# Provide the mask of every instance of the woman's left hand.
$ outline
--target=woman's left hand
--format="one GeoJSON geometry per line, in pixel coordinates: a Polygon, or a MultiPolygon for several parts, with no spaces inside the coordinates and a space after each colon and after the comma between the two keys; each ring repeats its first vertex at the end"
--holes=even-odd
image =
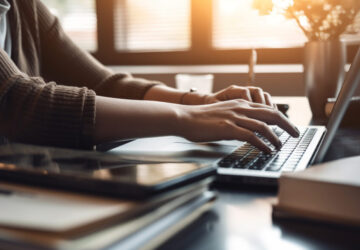
{"type": "Polygon", "coordinates": [[[218,92],[211,94],[207,95],[204,99],[204,104],[210,104],[222,101],[232,100],[237,99],[241,99],[256,103],[267,105],[271,107],[275,108],[275,106],[272,101],[271,99],[271,95],[269,93],[265,92],[260,88],[256,87],[245,87],[233,85],[231,86],[226,88],[218,92]]]}

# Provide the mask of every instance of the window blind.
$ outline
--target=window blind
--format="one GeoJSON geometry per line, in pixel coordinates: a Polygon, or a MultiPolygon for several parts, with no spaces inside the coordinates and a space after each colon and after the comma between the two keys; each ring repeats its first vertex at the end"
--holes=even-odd
{"type": "Polygon", "coordinates": [[[190,30],[190,0],[117,0],[115,14],[115,46],[118,51],[162,51],[185,50],[191,47],[190,30]]]}
{"type": "Polygon", "coordinates": [[[79,0],[75,1],[69,0],[42,0],[45,5],[49,8],[51,12],[59,18],[62,25],[65,31],[72,39],[76,43],[81,47],[86,50],[91,51],[95,51],[97,48],[97,21],[95,5],[95,0],[79,0]]]}

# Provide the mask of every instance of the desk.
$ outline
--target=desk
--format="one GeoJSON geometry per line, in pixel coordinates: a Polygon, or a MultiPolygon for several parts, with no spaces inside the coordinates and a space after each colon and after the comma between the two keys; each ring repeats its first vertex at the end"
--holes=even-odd
{"type": "MultiPolygon", "coordinates": [[[[213,209],[205,214],[159,248],[166,250],[187,249],[196,250],[201,249],[208,250],[273,249],[299,250],[306,249],[359,249],[360,243],[360,230],[356,231],[350,229],[311,223],[286,221],[281,222],[272,220],[271,213],[271,204],[276,196],[276,190],[271,190],[260,188],[239,186],[235,188],[215,187],[219,194],[219,198],[213,209]]],[[[328,160],[345,156],[360,155],[360,130],[344,128],[339,131],[326,158],[328,160]]],[[[308,124],[311,119],[311,113],[306,99],[301,97],[293,97],[289,98],[275,98],[276,103],[290,103],[289,118],[299,126],[308,124]]]]}
{"type": "MultiPolygon", "coordinates": [[[[213,210],[203,216],[189,227],[163,245],[160,249],[199,249],[214,250],[263,249],[284,249],[288,250],[295,249],[359,249],[360,243],[360,230],[356,231],[352,229],[338,227],[329,225],[289,221],[278,222],[271,217],[271,203],[276,196],[276,190],[267,190],[259,188],[239,187],[235,188],[216,188],[219,193],[219,198],[213,210]]],[[[360,154],[360,134],[359,130],[340,129],[326,159],[360,154]]],[[[275,98],[276,102],[289,103],[291,107],[289,114],[292,121],[299,125],[304,125],[311,120],[311,114],[305,98],[275,98]]]]}

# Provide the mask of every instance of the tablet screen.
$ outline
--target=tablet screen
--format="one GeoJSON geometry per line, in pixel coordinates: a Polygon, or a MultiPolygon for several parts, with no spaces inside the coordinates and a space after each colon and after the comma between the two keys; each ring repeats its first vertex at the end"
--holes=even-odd
{"type": "Polygon", "coordinates": [[[92,172],[92,176],[95,178],[108,180],[115,179],[132,182],[134,182],[140,185],[154,185],[176,178],[186,175],[190,173],[206,166],[207,165],[203,165],[192,163],[162,163],[160,164],[142,164],[131,166],[126,166],[115,168],[102,169],[96,170],[92,172]]]}
{"type": "Polygon", "coordinates": [[[13,171],[21,171],[31,173],[44,175],[55,174],[101,180],[108,181],[117,181],[129,183],[133,183],[139,185],[152,186],[187,175],[203,168],[209,168],[208,164],[188,163],[169,163],[147,164],[141,164],[121,166],[116,166],[110,165],[106,166],[102,166],[98,163],[89,161],[85,164],[76,163],[78,164],[65,165],[54,163],[48,166],[40,166],[42,167],[26,165],[19,166],[12,164],[6,164],[0,163],[0,170],[13,171]]]}
{"type": "Polygon", "coordinates": [[[90,151],[82,151],[48,148],[15,144],[6,146],[0,147],[0,180],[41,185],[57,187],[94,193],[114,195],[123,197],[136,198],[145,198],[156,192],[161,192],[173,188],[177,185],[186,185],[216,174],[216,169],[208,163],[173,163],[150,160],[144,161],[144,157],[136,157],[125,155],[101,153],[90,151]]]}

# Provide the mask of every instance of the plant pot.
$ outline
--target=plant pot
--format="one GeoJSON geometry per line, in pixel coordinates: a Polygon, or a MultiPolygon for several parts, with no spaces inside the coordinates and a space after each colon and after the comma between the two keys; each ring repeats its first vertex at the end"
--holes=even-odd
{"type": "Polygon", "coordinates": [[[304,51],[305,52],[304,59],[304,77],[306,93],[312,112],[314,121],[318,121],[320,122],[326,120],[325,109],[325,105],[328,98],[337,96],[341,88],[345,75],[346,51],[346,45],[339,40],[333,40],[329,41],[313,41],[306,43],[304,51]]]}

